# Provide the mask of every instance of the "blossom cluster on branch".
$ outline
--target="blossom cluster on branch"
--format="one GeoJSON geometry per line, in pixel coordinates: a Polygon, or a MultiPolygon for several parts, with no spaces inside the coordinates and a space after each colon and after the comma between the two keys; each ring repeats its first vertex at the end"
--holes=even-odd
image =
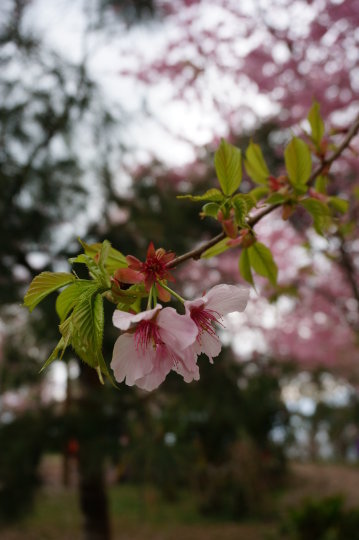
{"type": "Polygon", "coordinates": [[[104,374],[114,383],[110,369],[102,354],[102,344],[104,328],[104,313],[103,300],[107,299],[117,307],[112,318],[114,325],[124,332],[116,341],[111,366],[116,379],[151,391],[160,384],[171,370],[177,371],[188,382],[199,378],[197,358],[202,352],[211,359],[220,353],[220,343],[216,331],[216,324],[223,324],[223,316],[231,312],[244,310],[248,300],[249,287],[218,284],[201,297],[194,300],[185,300],[167,284],[174,279],[170,271],[187,260],[213,257],[231,249],[240,248],[239,272],[244,280],[254,286],[254,272],[266,278],[275,290],[277,279],[277,267],[270,249],[257,240],[255,227],[261,219],[276,209],[281,208],[284,222],[300,207],[311,216],[316,233],[323,235],[333,227],[341,234],[345,234],[345,227],[341,225],[340,216],[348,211],[348,201],[329,194],[330,167],[346,148],[359,129],[359,119],[347,130],[340,145],[335,147],[326,133],[318,102],[314,102],[308,114],[310,130],[303,138],[293,137],[288,143],[284,151],[285,174],[275,177],[270,171],[259,146],[251,141],[245,152],[244,167],[248,176],[257,186],[247,193],[240,192],[243,170],[241,150],[222,140],[214,158],[219,187],[210,189],[201,195],[180,196],[203,205],[199,216],[216,220],[223,231],[200,246],[178,257],[150,243],[144,263],[131,255],[125,256],[106,240],[101,244],[88,244],[81,242],[85,252],[70,260],[71,264],[82,264],[87,267],[90,279],[81,279],[74,273],[59,273],[43,272],[33,280],[25,297],[25,305],[31,310],[50,293],[64,287],[56,299],[56,309],[60,319],[60,340],[43,367],[62,357],[69,344],[82,360],[97,371],[101,382],[104,374]],[[163,307],[158,301],[167,302],[175,298],[183,306],[181,314],[171,307],[163,307]]]}

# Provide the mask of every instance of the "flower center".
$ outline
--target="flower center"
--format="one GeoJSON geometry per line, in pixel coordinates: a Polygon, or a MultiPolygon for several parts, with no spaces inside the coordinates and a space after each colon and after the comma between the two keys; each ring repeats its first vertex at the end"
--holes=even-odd
{"type": "Polygon", "coordinates": [[[162,339],[161,341],[159,329],[155,322],[151,320],[141,320],[137,325],[134,335],[135,344],[136,350],[142,349],[143,354],[150,345],[155,349],[156,349],[158,345],[162,344],[162,339]]]}
{"type": "Polygon", "coordinates": [[[197,326],[199,330],[199,336],[204,332],[208,332],[211,336],[216,336],[216,333],[214,325],[219,323],[222,327],[221,317],[222,318],[220,314],[214,311],[209,309],[205,309],[201,306],[199,307],[192,307],[190,311],[190,316],[197,326]]]}
{"type": "Polygon", "coordinates": [[[164,262],[160,260],[155,256],[147,259],[144,265],[144,272],[146,276],[151,278],[155,280],[158,279],[163,279],[169,273],[164,262]]]}

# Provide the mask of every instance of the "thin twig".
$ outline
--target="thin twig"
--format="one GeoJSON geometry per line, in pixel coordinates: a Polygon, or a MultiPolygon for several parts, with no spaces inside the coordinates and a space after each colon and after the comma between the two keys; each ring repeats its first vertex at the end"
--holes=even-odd
{"type": "MultiPolygon", "coordinates": [[[[350,142],[359,130],[359,115],[356,120],[348,131],[346,136],[340,145],[332,155],[327,160],[323,160],[319,166],[313,171],[308,180],[308,184],[310,184],[324,171],[329,169],[332,164],[342,153],[345,149],[349,146],[350,142]]],[[[226,234],[222,231],[221,233],[201,245],[200,246],[177,257],[167,264],[167,268],[173,268],[189,259],[199,259],[204,252],[225,238],[226,238],[226,234]]],[[[248,219],[247,223],[249,227],[253,227],[264,217],[282,205],[278,203],[266,207],[255,215],[248,219]]]]}

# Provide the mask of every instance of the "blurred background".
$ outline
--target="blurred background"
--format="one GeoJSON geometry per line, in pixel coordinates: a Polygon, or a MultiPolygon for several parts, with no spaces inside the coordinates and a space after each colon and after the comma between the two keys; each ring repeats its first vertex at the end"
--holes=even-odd
{"type": "MultiPolygon", "coordinates": [[[[31,279],[42,270],[69,271],[68,258],[80,252],[77,236],[89,243],[108,238],[117,249],[144,258],[149,241],[180,254],[219,231],[214,222],[199,219],[197,205],[175,199],[177,194],[201,191],[216,184],[212,157],[221,136],[244,149],[251,138],[261,146],[273,174],[283,171],[282,150],[292,132],[301,134],[313,98],[318,99],[328,129],[335,128],[331,142],[338,143],[359,110],[359,6],[357,0],[152,0],[2,0],[0,7],[0,222],[0,537],[5,540],[109,539],[255,539],[356,540],[359,536],[359,238],[358,137],[333,168],[330,192],[351,202],[341,235],[336,228],[324,238],[315,233],[307,216],[296,211],[285,224],[275,213],[258,224],[258,236],[272,248],[279,270],[279,285],[274,289],[259,278],[245,313],[228,316],[222,335],[223,351],[213,364],[200,357],[201,381],[187,385],[173,373],[157,391],[148,394],[122,385],[120,392],[101,385],[71,353],[44,373],[37,373],[58,339],[54,294],[30,315],[21,303],[31,279]]],[[[175,272],[177,290],[189,298],[220,282],[240,283],[235,253],[230,251],[212,260],[188,263],[175,272]]],[[[117,332],[111,325],[111,305],[106,314],[105,358],[109,362],[117,332]]],[[[240,187],[245,192],[252,187],[247,177],[240,187]]]]}

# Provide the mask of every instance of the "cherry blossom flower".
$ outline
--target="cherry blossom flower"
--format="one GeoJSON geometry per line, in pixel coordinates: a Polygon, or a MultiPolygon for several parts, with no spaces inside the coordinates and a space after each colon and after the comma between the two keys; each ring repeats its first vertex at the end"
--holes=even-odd
{"type": "Polygon", "coordinates": [[[203,296],[192,301],[185,301],[186,312],[194,322],[198,329],[198,336],[191,348],[195,356],[203,353],[207,355],[212,363],[214,357],[218,356],[221,350],[221,343],[216,332],[216,324],[223,326],[222,317],[227,314],[236,311],[239,312],[244,311],[248,301],[249,295],[249,288],[242,286],[237,286],[222,284],[213,287],[203,296]]]}
{"type": "Polygon", "coordinates": [[[131,254],[126,257],[128,264],[128,268],[121,268],[117,270],[114,277],[120,282],[132,284],[142,282],[144,282],[146,291],[149,292],[152,286],[156,283],[157,292],[161,300],[166,302],[170,300],[170,293],[163,288],[158,282],[163,280],[174,281],[174,279],[167,268],[167,264],[175,258],[174,252],[167,252],[162,248],[155,250],[153,242],[150,242],[147,252],[146,261],[142,262],[131,254]]]}
{"type": "Polygon", "coordinates": [[[197,326],[188,315],[180,315],[171,307],[163,308],[158,303],[155,308],[135,314],[128,313],[120,310],[115,311],[113,317],[113,324],[118,328],[125,331],[117,340],[114,347],[113,356],[111,364],[116,380],[121,383],[126,378],[126,384],[130,386],[135,385],[146,390],[150,391],[158,387],[165,379],[168,373],[173,370],[182,375],[186,383],[199,379],[199,371],[196,362],[196,357],[191,350],[191,346],[195,342],[198,332],[197,326]]]}

